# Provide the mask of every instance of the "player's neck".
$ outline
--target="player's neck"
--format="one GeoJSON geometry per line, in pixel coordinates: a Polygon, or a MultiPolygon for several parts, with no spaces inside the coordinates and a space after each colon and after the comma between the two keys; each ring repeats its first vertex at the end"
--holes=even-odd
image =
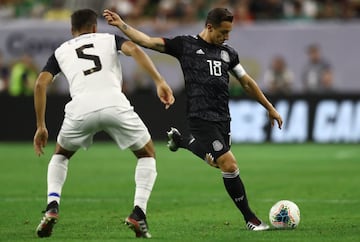
{"type": "Polygon", "coordinates": [[[94,32],[77,32],[73,34],[73,37],[77,37],[83,35],[92,33],[94,32]]]}
{"type": "Polygon", "coordinates": [[[203,30],[203,31],[199,33],[199,36],[206,42],[210,44],[212,44],[211,39],[206,29],[203,30]]]}
{"type": "Polygon", "coordinates": [[[73,28],[71,29],[73,37],[77,37],[81,35],[93,33],[96,33],[97,31],[97,25],[93,24],[95,25],[93,25],[89,28],[85,28],[75,29],[73,28]]]}

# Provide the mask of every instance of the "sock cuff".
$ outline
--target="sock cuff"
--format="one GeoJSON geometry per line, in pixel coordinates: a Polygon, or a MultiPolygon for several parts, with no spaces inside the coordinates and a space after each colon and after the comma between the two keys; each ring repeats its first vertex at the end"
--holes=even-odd
{"type": "Polygon", "coordinates": [[[61,161],[59,162],[64,161],[70,160],[67,158],[67,157],[61,154],[53,154],[51,158],[52,159],[56,160],[57,161],[61,161]]]}
{"type": "Polygon", "coordinates": [[[144,158],[139,158],[137,163],[137,167],[140,168],[146,168],[151,169],[155,171],[156,171],[156,161],[154,157],[142,157],[144,158]]]}
{"type": "Polygon", "coordinates": [[[237,171],[231,172],[222,172],[223,179],[224,178],[234,178],[238,176],[239,176],[239,169],[235,170],[237,171]]]}
{"type": "Polygon", "coordinates": [[[52,159],[51,157],[51,162],[65,163],[63,164],[67,165],[68,161],[69,161],[67,157],[63,155],[59,154],[53,154],[52,159]]]}

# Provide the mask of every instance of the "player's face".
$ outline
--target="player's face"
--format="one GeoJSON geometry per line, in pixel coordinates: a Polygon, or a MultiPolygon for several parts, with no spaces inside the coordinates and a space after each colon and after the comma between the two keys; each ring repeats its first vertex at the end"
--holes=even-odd
{"type": "Polygon", "coordinates": [[[225,41],[229,39],[229,35],[232,29],[232,23],[227,21],[223,21],[218,27],[212,27],[211,30],[211,40],[212,44],[220,45],[224,43],[225,41]]]}

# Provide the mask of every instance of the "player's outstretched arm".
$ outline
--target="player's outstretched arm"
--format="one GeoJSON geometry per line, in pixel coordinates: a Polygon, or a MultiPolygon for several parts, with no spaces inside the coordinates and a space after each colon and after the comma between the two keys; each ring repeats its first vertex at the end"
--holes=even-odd
{"type": "Polygon", "coordinates": [[[130,41],[126,41],[121,45],[121,50],[125,55],[129,55],[133,57],[138,64],[144,69],[145,69],[154,81],[157,88],[157,93],[159,98],[164,105],[165,103],[165,108],[167,109],[174,103],[175,99],[172,91],[164,79],[160,74],[156,68],[154,64],[148,55],[137,45],[130,41]]]}
{"type": "Polygon", "coordinates": [[[38,77],[35,84],[34,91],[34,104],[36,116],[36,122],[37,128],[36,132],[34,136],[33,143],[35,153],[39,156],[44,153],[42,148],[45,147],[47,143],[48,137],[48,132],[46,126],[45,120],[46,98],[46,94],[47,86],[52,82],[53,76],[50,72],[41,72],[38,77]]]}
{"type": "Polygon", "coordinates": [[[162,38],[158,37],[151,37],[144,33],[126,24],[117,13],[111,11],[107,9],[105,9],[103,13],[104,18],[107,20],[108,24],[114,26],[118,28],[129,38],[134,42],[146,48],[149,48],[160,52],[164,52],[165,50],[164,42],[162,38]]]}
{"type": "Polygon", "coordinates": [[[267,109],[269,118],[272,126],[274,126],[275,119],[278,125],[278,128],[281,129],[283,121],[280,115],[277,111],[265,96],[255,81],[247,74],[246,74],[240,78],[239,79],[240,82],[247,94],[254,98],[263,106],[267,109]]]}

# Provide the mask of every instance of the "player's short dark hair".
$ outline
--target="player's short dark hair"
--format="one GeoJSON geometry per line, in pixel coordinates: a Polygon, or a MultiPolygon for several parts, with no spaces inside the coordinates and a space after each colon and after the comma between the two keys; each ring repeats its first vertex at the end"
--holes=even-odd
{"type": "Polygon", "coordinates": [[[82,9],[75,11],[71,16],[71,23],[73,30],[77,30],[76,31],[84,29],[90,28],[95,24],[96,26],[97,22],[97,18],[98,16],[96,12],[90,9],[82,9]]]}
{"type": "Polygon", "coordinates": [[[213,8],[208,14],[206,19],[205,26],[208,24],[212,24],[213,26],[217,27],[224,21],[232,22],[233,20],[233,15],[228,9],[224,8],[213,8]]]}

